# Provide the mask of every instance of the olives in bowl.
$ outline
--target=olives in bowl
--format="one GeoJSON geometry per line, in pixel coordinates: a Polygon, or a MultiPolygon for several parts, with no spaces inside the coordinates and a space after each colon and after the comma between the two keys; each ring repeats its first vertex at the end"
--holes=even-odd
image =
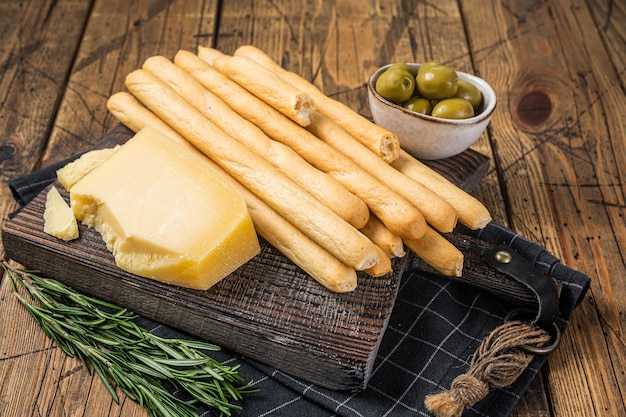
{"type": "Polygon", "coordinates": [[[425,64],[405,63],[400,62],[380,67],[370,78],[368,84],[368,96],[371,113],[376,123],[398,135],[402,148],[417,158],[430,160],[446,158],[462,152],[476,142],[489,123],[496,104],[496,97],[492,88],[483,80],[473,75],[454,70],[437,62],[430,62],[425,64]],[[406,89],[410,87],[409,77],[414,77],[413,92],[409,97],[406,89]],[[402,93],[395,92],[393,87],[401,84],[402,93]],[[388,79],[396,80],[395,83],[387,83],[388,79]],[[404,80],[400,84],[397,80],[404,80]]]}
{"type": "Polygon", "coordinates": [[[482,102],[482,94],[478,88],[470,82],[465,80],[460,80],[456,71],[450,67],[435,61],[432,61],[413,68],[408,63],[396,62],[380,73],[375,84],[375,90],[380,96],[389,101],[420,113],[437,117],[452,119],[463,119],[474,117],[482,102]],[[426,105],[426,101],[430,101],[430,105],[426,105]]]}

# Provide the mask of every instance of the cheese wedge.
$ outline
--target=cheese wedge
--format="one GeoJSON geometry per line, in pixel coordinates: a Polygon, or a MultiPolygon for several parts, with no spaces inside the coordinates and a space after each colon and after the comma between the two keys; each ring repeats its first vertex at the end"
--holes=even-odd
{"type": "Polygon", "coordinates": [[[119,145],[113,148],[108,148],[89,151],[77,159],[65,165],[57,171],[57,178],[66,190],[70,190],[73,185],[85,175],[99,165],[121,147],[119,145]]]}
{"type": "Polygon", "coordinates": [[[53,186],[47,193],[45,207],[43,216],[44,218],[44,232],[65,241],[76,239],[79,235],[78,225],[72,210],[60,194],[57,188],[53,186]]]}
{"type": "Polygon", "coordinates": [[[71,205],[76,218],[99,231],[120,268],[132,273],[183,287],[206,290],[256,255],[260,250],[258,239],[243,197],[208,165],[205,157],[189,147],[185,147],[152,128],[145,128],[99,165],[82,177],[70,190],[71,205]]]}

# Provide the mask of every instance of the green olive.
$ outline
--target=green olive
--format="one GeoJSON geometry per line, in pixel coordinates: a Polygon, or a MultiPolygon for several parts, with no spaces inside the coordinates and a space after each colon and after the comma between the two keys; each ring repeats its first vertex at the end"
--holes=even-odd
{"type": "Polygon", "coordinates": [[[415,112],[427,115],[431,115],[432,106],[429,100],[419,97],[413,97],[403,103],[403,107],[414,112],[415,112]]]}
{"type": "Polygon", "coordinates": [[[447,66],[435,63],[429,63],[421,66],[416,77],[416,84],[419,95],[429,99],[442,99],[451,97],[455,95],[457,91],[458,81],[458,77],[455,70],[447,66]]]}
{"type": "Polygon", "coordinates": [[[417,75],[417,70],[406,63],[402,62],[396,62],[389,67],[388,70],[393,69],[399,69],[404,70],[408,72],[415,78],[417,75]]]}
{"type": "Polygon", "coordinates": [[[466,119],[474,116],[474,110],[471,103],[465,99],[457,98],[448,98],[440,101],[433,109],[431,115],[435,117],[450,119],[466,119]]]}
{"type": "Polygon", "coordinates": [[[480,106],[482,102],[482,95],[479,89],[473,84],[467,81],[462,80],[458,80],[458,87],[457,92],[454,97],[465,99],[471,103],[473,107],[475,112],[477,111],[480,106]]]}
{"type": "Polygon", "coordinates": [[[433,66],[440,66],[441,64],[440,62],[436,61],[430,61],[423,64],[421,64],[418,70],[418,73],[420,69],[421,70],[423,71],[433,66]]]}
{"type": "Polygon", "coordinates": [[[415,87],[415,82],[413,76],[407,71],[399,69],[388,69],[379,76],[376,82],[375,88],[378,94],[384,98],[396,104],[400,104],[410,98],[413,94],[415,87]]]}

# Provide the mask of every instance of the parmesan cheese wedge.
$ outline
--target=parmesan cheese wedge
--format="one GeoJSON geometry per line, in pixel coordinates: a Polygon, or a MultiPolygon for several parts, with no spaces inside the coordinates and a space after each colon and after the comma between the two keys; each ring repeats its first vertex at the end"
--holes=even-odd
{"type": "Polygon", "coordinates": [[[243,197],[208,165],[204,156],[189,147],[185,147],[154,129],[145,127],[118,150],[75,183],[70,190],[71,207],[77,219],[100,233],[120,268],[137,275],[184,287],[202,290],[208,289],[257,254],[261,247],[243,197]]]}
{"type": "Polygon", "coordinates": [[[76,239],[79,235],[78,225],[72,210],[60,194],[57,188],[52,186],[47,194],[44,212],[44,232],[65,241],[76,239]]]}

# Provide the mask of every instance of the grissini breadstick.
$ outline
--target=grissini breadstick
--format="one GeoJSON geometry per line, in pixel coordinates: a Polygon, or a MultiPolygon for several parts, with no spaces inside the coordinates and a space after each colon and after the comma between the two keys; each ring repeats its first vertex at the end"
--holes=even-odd
{"type": "Polygon", "coordinates": [[[157,78],[145,70],[137,70],[126,76],[126,86],[131,93],[181,135],[292,224],[347,265],[359,270],[363,270],[373,267],[379,260],[376,246],[361,233],[319,202],[263,158],[226,134],[157,78]]]}
{"type": "Polygon", "coordinates": [[[241,115],[259,127],[270,137],[289,146],[314,166],[335,178],[365,202],[373,213],[393,232],[402,237],[417,238],[423,235],[427,225],[421,212],[404,198],[368,173],[350,159],[316,137],[306,130],[292,122],[279,112],[250,93],[234,82],[229,82],[229,78],[194,54],[186,51],[180,51],[176,54],[174,62],[194,76],[201,84],[220,98],[241,115]]]}
{"type": "Polygon", "coordinates": [[[203,87],[194,77],[163,56],[152,56],[145,61],[142,68],[150,72],[166,84],[230,136],[249,147],[274,165],[299,185],[353,226],[358,229],[365,225],[369,217],[369,210],[366,204],[331,176],[315,168],[289,147],[271,139],[260,129],[234,111],[226,103],[203,87]]]}
{"type": "Polygon", "coordinates": [[[315,102],[310,96],[280,78],[275,74],[246,57],[232,57],[224,55],[214,60],[214,63],[220,61],[220,70],[230,78],[301,126],[307,126],[310,122],[309,114],[315,109],[315,102]]]}
{"type": "Polygon", "coordinates": [[[213,64],[214,60],[219,57],[224,55],[224,53],[216,49],[208,47],[200,46],[198,46],[198,51],[197,53],[202,59],[210,64],[213,64]]]}
{"type": "MultiPolygon", "coordinates": [[[[317,281],[330,290],[336,292],[349,292],[357,287],[357,276],[355,270],[342,263],[284,219],[211,160],[206,158],[207,163],[235,187],[243,195],[257,232],[273,246],[317,281]]],[[[113,95],[109,100],[112,114],[133,131],[137,132],[143,128],[150,126],[173,138],[183,146],[192,147],[190,143],[128,93],[122,92],[113,95]]]]}
{"type": "Polygon", "coordinates": [[[392,263],[389,257],[387,257],[383,249],[377,246],[379,253],[380,257],[382,261],[376,265],[370,268],[365,271],[368,275],[375,277],[379,277],[384,275],[393,271],[392,263]]]}
{"type": "Polygon", "coordinates": [[[283,68],[264,52],[251,45],[245,45],[240,47],[235,51],[234,56],[246,56],[279,76],[290,84],[311,96],[316,103],[316,109],[325,116],[334,121],[356,138],[364,145],[388,163],[393,161],[398,157],[400,146],[397,135],[373,123],[342,103],[327,96],[311,83],[300,76],[283,68]]]}
{"type": "MultiPolygon", "coordinates": [[[[233,56],[223,54],[220,56],[216,56],[210,64],[212,67],[220,71],[220,72],[228,77],[224,72],[223,69],[225,67],[226,63],[233,56]]],[[[209,63],[209,61],[206,62],[209,63]]]]}
{"type": "Polygon", "coordinates": [[[403,150],[401,150],[399,157],[392,165],[397,170],[421,183],[432,190],[436,190],[437,194],[442,198],[450,203],[457,211],[459,222],[471,229],[475,230],[484,228],[492,219],[490,212],[481,202],[469,194],[452,183],[440,174],[430,168],[403,150]]]}
{"type": "Polygon", "coordinates": [[[406,253],[402,239],[398,236],[390,232],[388,228],[375,216],[371,215],[369,220],[366,226],[360,229],[361,232],[369,238],[374,243],[384,251],[388,258],[403,257],[406,253]]]}
{"type": "Polygon", "coordinates": [[[311,123],[306,129],[358,164],[373,176],[403,197],[420,210],[427,222],[433,227],[441,232],[446,233],[452,232],[457,223],[457,214],[455,208],[430,189],[395,169],[364,146],[337,124],[316,111],[311,116],[311,123]]]}
{"type": "Polygon", "coordinates": [[[156,116],[133,96],[126,92],[119,92],[110,96],[107,102],[107,108],[111,113],[115,117],[132,131],[137,132],[146,126],[150,126],[171,137],[180,141],[184,141],[187,145],[192,146],[187,142],[181,136],[168,125],[156,116]]]}
{"type": "MultiPolygon", "coordinates": [[[[274,247],[318,282],[331,291],[340,293],[352,291],[357,287],[357,278],[356,271],[343,263],[304,234],[298,229],[273,210],[229,175],[224,172],[227,177],[243,195],[254,224],[259,234],[274,247]]],[[[383,265],[385,258],[381,258],[383,265]]],[[[376,268],[377,264],[371,268],[376,268]]]]}
{"type": "Polygon", "coordinates": [[[419,239],[409,240],[405,239],[404,242],[406,246],[427,263],[440,273],[446,276],[460,277],[462,273],[464,257],[461,251],[454,246],[454,245],[433,229],[429,228],[423,237],[419,239]]]}

